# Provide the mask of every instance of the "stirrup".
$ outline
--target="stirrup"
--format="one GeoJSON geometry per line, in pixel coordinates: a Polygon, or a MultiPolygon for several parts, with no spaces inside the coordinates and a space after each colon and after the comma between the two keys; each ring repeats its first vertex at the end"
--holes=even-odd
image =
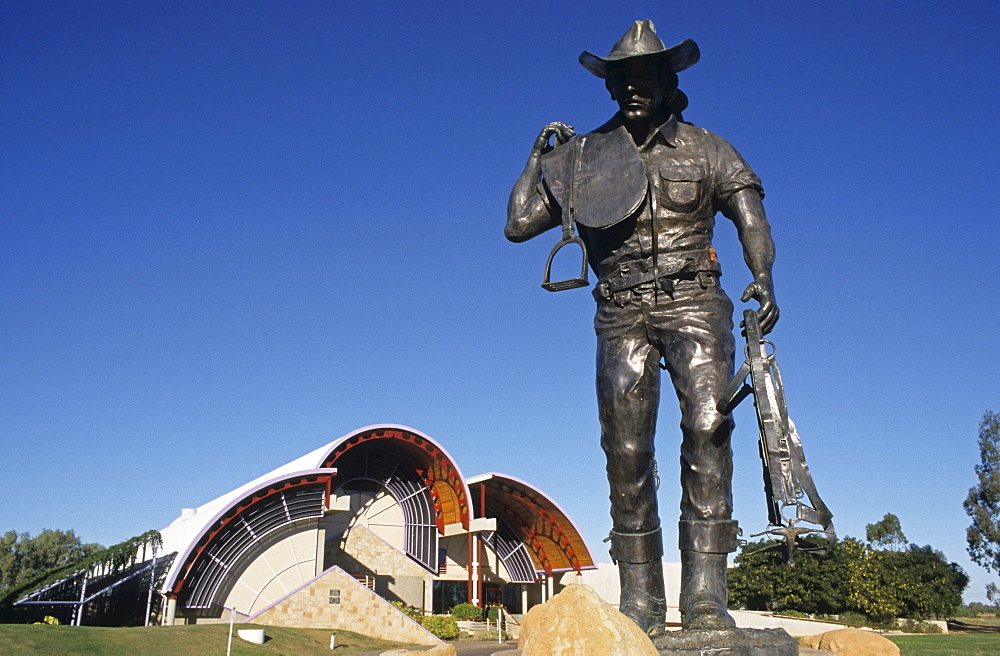
{"type": "Polygon", "coordinates": [[[543,289],[553,292],[585,287],[590,284],[588,279],[586,246],[580,237],[570,232],[569,236],[564,236],[555,246],[549,256],[546,264],[543,281],[541,285],[543,289]],[[571,244],[577,244],[582,250],[582,263],[580,276],[560,281],[551,281],[551,267],[557,252],[564,247],[571,244]]]}
{"type": "Polygon", "coordinates": [[[562,216],[562,239],[555,245],[548,258],[546,265],[542,284],[542,288],[551,292],[568,290],[588,286],[588,255],[586,246],[582,239],[573,232],[573,224],[576,214],[576,176],[584,141],[582,138],[575,141],[571,171],[569,202],[567,207],[562,216]],[[560,281],[551,281],[551,268],[555,255],[560,249],[570,244],[577,244],[582,250],[581,276],[560,281]]]}

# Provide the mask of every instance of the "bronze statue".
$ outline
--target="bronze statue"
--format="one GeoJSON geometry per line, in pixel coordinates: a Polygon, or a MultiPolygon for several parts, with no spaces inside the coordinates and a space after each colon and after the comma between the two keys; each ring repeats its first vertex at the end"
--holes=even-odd
{"type": "Polygon", "coordinates": [[[586,135],[577,135],[566,123],[551,123],[542,129],[510,197],[505,235],[519,243],[563,224],[564,238],[577,225],[591,269],[596,273],[597,395],[611,499],[611,556],[618,565],[622,591],[620,610],[654,637],[664,632],[666,610],[661,560],[662,542],[656,495],[657,480],[653,446],[662,368],[669,372],[681,408],[681,512],[679,526],[682,573],[680,605],[684,630],[729,631],[736,626],[726,609],[726,556],[737,549],[738,526],[732,518],[730,417],[717,409],[734,371],[733,305],[718,283],[722,272],[711,243],[717,211],[735,223],[752,279],[740,301],[758,300],[757,320],[764,335],[772,330],[779,314],[771,278],[774,248],[761,200],[764,194],[758,177],[729,142],[682,119],[688,98],[679,90],[677,74],[699,61],[699,47],[690,39],[666,49],[650,21],[637,21],[604,57],[583,52],[578,61],[605,84],[619,110],[607,123],[586,135]]]}

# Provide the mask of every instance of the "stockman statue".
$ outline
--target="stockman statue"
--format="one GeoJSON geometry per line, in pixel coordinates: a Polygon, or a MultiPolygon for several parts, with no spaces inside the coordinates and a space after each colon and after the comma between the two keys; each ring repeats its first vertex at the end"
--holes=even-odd
{"type": "MultiPolygon", "coordinates": [[[[650,21],[637,21],[603,58],[584,51],[578,61],[603,81],[619,110],[606,124],[578,137],[571,126],[557,122],[545,126],[534,143],[526,167],[511,192],[505,235],[518,243],[562,225],[565,244],[578,238],[596,275],[597,395],[611,500],[611,556],[618,564],[622,592],[620,610],[653,636],[664,631],[666,606],[661,562],[662,542],[656,495],[658,479],[653,447],[662,368],[668,372],[681,408],[681,510],[679,528],[682,571],[680,604],[684,629],[726,631],[736,625],[726,609],[726,556],[737,549],[738,526],[732,518],[730,417],[717,409],[734,371],[733,305],[720,285],[721,268],[711,244],[717,211],[735,223],[753,281],[743,290],[741,301],[758,300],[757,320],[766,335],[779,317],[772,280],[774,248],[762,203],[763,191],[759,178],[727,140],[683,120],[688,98],[678,88],[678,74],[699,60],[698,46],[690,39],[668,49],[650,21]],[[573,236],[574,222],[581,236],[573,236]]],[[[546,288],[554,290],[587,284],[585,269],[579,280],[551,284],[546,270],[546,288]]]]}

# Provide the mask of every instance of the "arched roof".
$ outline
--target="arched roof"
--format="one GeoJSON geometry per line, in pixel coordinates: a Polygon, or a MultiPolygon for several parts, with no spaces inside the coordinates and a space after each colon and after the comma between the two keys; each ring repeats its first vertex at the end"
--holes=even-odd
{"type": "Polygon", "coordinates": [[[566,512],[542,491],[526,482],[507,475],[492,472],[468,479],[469,486],[473,491],[473,499],[478,511],[477,516],[496,517],[505,521],[515,530],[528,549],[537,571],[549,574],[562,571],[592,569],[596,567],[588,548],[579,531],[566,512]],[[485,496],[485,508],[481,507],[480,498],[485,496]]]}
{"type": "Polygon", "coordinates": [[[432,438],[412,428],[394,424],[379,424],[357,429],[196,509],[185,512],[162,532],[165,548],[179,553],[161,590],[170,595],[188,587],[181,596],[194,604],[221,594],[224,563],[234,564],[261,531],[244,532],[240,527],[257,521],[251,515],[287,526],[301,520],[296,514],[283,516],[278,510],[291,499],[281,496],[296,487],[296,502],[306,517],[322,517],[331,488],[365,480],[382,485],[400,504],[407,522],[407,554],[432,572],[436,569],[437,538],[447,526],[459,524],[469,531],[473,517],[497,517],[500,521],[493,535],[486,538],[518,580],[531,580],[540,574],[594,568],[594,561],[578,529],[566,513],[541,490],[517,478],[493,472],[466,480],[451,455],[432,438]],[[477,509],[481,491],[487,502],[477,509]],[[473,494],[469,486],[482,486],[473,494]]]}
{"type": "Polygon", "coordinates": [[[230,569],[250,548],[271,533],[304,520],[319,520],[328,505],[332,479],[336,476],[336,469],[319,468],[279,476],[258,484],[248,493],[240,496],[228,503],[207,522],[182,554],[168,576],[163,588],[168,594],[185,596],[186,606],[207,608],[216,603],[220,588],[224,585],[230,569]]]}
{"type": "Polygon", "coordinates": [[[468,530],[471,510],[469,488],[455,461],[445,449],[430,437],[409,427],[389,424],[381,424],[362,428],[335,441],[325,447],[316,467],[338,467],[337,462],[354,450],[375,447],[383,453],[395,451],[404,454],[416,464],[416,471],[430,491],[435,511],[435,522],[439,532],[443,533],[446,525],[459,523],[468,530]]]}

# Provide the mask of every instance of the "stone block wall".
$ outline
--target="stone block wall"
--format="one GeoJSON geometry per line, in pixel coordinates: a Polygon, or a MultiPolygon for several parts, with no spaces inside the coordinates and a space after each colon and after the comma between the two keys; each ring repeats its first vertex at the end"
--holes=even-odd
{"type": "Polygon", "coordinates": [[[333,629],[347,630],[369,636],[411,644],[434,645],[442,644],[442,641],[338,567],[333,567],[282,600],[246,621],[257,624],[298,628],[333,629]],[[338,591],[338,603],[331,603],[332,591],[338,591]]]}
{"type": "Polygon", "coordinates": [[[408,605],[428,611],[432,606],[433,575],[411,559],[403,552],[388,543],[364,526],[356,525],[350,529],[345,539],[339,538],[328,543],[326,553],[327,566],[337,565],[352,575],[374,575],[376,592],[389,599],[401,601],[408,605]]]}

